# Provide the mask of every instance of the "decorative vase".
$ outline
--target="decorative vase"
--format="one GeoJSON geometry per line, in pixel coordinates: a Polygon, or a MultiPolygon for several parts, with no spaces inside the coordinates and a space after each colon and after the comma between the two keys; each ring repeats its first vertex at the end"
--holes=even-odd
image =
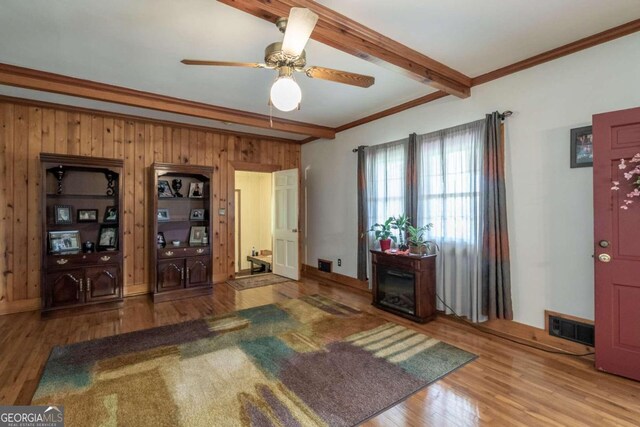
{"type": "Polygon", "coordinates": [[[380,240],[380,248],[382,252],[389,250],[391,246],[391,239],[386,239],[384,240],[380,240]]]}

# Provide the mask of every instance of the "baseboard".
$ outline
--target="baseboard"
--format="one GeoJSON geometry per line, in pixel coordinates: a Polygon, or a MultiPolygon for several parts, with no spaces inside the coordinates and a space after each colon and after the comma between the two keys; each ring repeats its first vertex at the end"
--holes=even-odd
{"type": "Polygon", "coordinates": [[[141,283],[143,284],[139,284],[129,285],[125,286],[123,291],[124,293],[124,297],[128,297],[142,295],[151,293],[149,285],[145,283],[141,283]]]}
{"type": "Polygon", "coordinates": [[[361,291],[370,292],[368,281],[362,281],[348,276],[333,272],[330,273],[321,271],[315,267],[304,264],[302,266],[302,275],[313,279],[327,281],[350,287],[361,291]]]}
{"type": "Polygon", "coordinates": [[[28,299],[20,300],[9,302],[0,302],[0,315],[12,314],[22,312],[40,310],[40,298],[34,298],[32,299],[28,299]]]}
{"type": "MultiPolygon", "coordinates": [[[[508,320],[493,320],[476,324],[473,327],[466,322],[451,315],[439,314],[438,318],[447,321],[454,322],[459,325],[462,324],[466,325],[470,328],[475,328],[485,332],[509,339],[538,348],[542,350],[565,352],[577,354],[591,353],[595,351],[594,348],[574,342],[550,336],[546,330],[508,320]]],[[[588,358],[593,359],[593,356],[587,356],[588,358]]]]}

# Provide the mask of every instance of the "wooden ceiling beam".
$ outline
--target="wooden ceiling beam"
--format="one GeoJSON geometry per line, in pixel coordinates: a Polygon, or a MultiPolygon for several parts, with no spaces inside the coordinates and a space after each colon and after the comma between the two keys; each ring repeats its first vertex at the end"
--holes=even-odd
{"type": "Polygon", "coordinates": [[[0,84],[90,99],[179,114],[219,121],[316,137],[331,139],[335,138],[335,129],[328,127],[277,118],[259,114],[176,98],[97,82],[0,63],[0,84]]]}
{"type": "Polygon", "coordinates": [[[310,38],[342,51],[401,73],[413,79],[447,93],[462,98],[470,97],[471,78],[441,63],[366,27],[351,19],[311,0],[217,0],[223,3],[273,23],[280,17],[287,16],[291,7],[307,7],[320,17],[310,38]]]}

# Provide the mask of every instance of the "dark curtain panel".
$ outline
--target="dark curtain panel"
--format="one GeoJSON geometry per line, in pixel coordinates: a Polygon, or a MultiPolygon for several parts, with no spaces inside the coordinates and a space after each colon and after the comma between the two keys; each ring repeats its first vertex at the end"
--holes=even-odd
{"type": "Polygon", "coordinates": [[[483,298],[482,305],[483,313],[490,319],[506,319],[511,320],[513,316],[511,294],[509,245],[507,223],[505,186],[504,157],[504,145],[500,114],[495,112],[486,116],[486,137],[483,160],[482,177],[483,238],[482,247],[482,292],[483,298]]]}
{"type": "Polygon", "coordinates": [[[357,175],[357,187],[358,193],[357,198],[358,220],[358,255],[357,278],[363,281],[367,281],[367,261],[368,253],[367,220],[368,216],[366,176],[365,157],[364,146],[358,146],[357,175]]]}
{"type": "Polygon", "coordinates": [[[416,225],[417,217],[418,192],[416,159],[417,151],[417,137],[416,133],[412,133],[409,137],[408,145],[407,162],[406,194],[406,203],[405,214],[410,218],[411,224],[416,225]]]}

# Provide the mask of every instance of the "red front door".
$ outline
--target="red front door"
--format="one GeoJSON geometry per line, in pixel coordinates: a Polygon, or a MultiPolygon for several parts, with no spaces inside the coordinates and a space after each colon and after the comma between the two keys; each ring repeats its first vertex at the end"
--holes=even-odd
{"type": "Polygon", "coordinates": [[[601,114],[593,116],[594,166],[595,274],[595,299],[596,369],[635,379],[640,381],[640,197],[631,198],[633,203],[626,205],[625,200],[634,187],[623,175],[640,163],[630,163],[630,159],[640,152],[640,108],[601,114]],[[613,182],[619,182],[619,190],[612,190],[613,182]],[[625,159],[626,169],[619,168],[622,159],[625,159]]]}

